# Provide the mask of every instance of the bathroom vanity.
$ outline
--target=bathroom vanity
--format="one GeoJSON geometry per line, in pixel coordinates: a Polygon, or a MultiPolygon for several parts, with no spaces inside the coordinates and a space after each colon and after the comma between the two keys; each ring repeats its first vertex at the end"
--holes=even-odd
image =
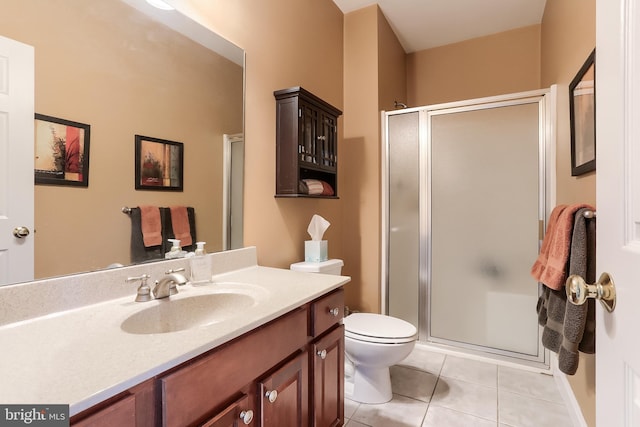
{"type": "MultiPolygon", "coordinates": [[[[343,328],[344,286],[349,277],[310,274],[258,266],[255,260],[255,247],[211,255],[216,271],[211,284],[200,286],[185,285],[166,301],[134,302],[135,288],[128,285],[129,295],[0,326],[0,338],[12,350],[0,356],[0,375],[5,379],[0,386],[0,402],[5,403],[69,403],[73,426],[180,426],[195,425],[218,426],[338,426],[343,424],[344,333],[343,328]],[[195,320],[174,320],[166,307],[187,307],[195,320]],[[202,314],[197,304],[206,300],[208,317],[197,320],[202,314]],[[224,303],[219,307],[214,304],[218,295],[224,303]],[[235,309],[225,311],[224,304],[231,304],[235,309]],[[154,320],[154,327],[146,328],[148,320],[154,320]],[[211,312],[222,313],[211,318],[211,312]]],[[[146,266],[137,266],[117,273],[134,275],[146,266]]],[[[0,297],[14,295],[17,290],[0,288],[0,297]]],[[[182,312],[176,319],[191,315],[182,312]]],[[[175,260],[176,266],[185,260],[175,260]]]]}

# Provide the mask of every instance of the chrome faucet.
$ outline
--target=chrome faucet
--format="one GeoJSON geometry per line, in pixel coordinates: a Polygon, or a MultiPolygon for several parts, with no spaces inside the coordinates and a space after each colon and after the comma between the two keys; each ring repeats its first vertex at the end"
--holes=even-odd
{"type": "Polygon", "coordinates": [[[155,280],[155,285],[152,292],[155,298],[158,299],[165,298],[178,293],[177,285],[181,286],[187,284],[188,282],[187,278],[183,275],[178,272],[184,271],[184,267],[179,269],[166,271],[165,276],[159,280],[155,280]]]}

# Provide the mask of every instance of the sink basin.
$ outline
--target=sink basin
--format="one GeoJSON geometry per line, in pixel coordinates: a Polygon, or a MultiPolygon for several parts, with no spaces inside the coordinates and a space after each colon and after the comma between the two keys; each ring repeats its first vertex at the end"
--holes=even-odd
{"type": "Polygon", "coordinates": [[[174,332],[205,326],[224,321],[242,314],[245,309],[254,305],[256,301],[252,296],[245,293],[219,292],[181,298],[170,298],[154,301],[155,305],[131,315],[122,322],[121,329],[127,333],[136,334],[156,334],[174,332]]]}

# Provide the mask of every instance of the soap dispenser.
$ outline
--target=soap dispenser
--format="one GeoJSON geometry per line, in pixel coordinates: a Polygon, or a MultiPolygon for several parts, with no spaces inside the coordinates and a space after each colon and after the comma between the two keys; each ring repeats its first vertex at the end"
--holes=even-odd
{"type": "Polygon", "coordinates": [[[196,242],[196,245],[195,256],[201,256],[206,254],[206,252],[204,248],[204,244],[205,246],[206,242],[196,242]]]}
{"type": "Polygon", "coordinates": [[[189,259],[191,270],[191,284],[201,284],[210,282],[212,273],[211,268],[211,257],[207,256],[204,248],[205,242],[196,242],[196,249],[193,257],[189,259]]]}
{"type": "Polygon", "coordinates": [[[168,241],[172,243],[172,246],[169,252],[165,253],[165,259],[172,259],[184,257],[185,253],[186,252],[182,251],[180,239],[168,239],[168,241]]]}

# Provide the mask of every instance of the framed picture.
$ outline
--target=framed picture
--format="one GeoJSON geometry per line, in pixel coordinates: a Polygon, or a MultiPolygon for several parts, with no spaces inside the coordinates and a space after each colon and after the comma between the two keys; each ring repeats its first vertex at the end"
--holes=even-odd
{"type": "Polygon", "coordinates": [[[569,86],[571,145],[572,176],[578,176],[596,169],[595,112],[595,49],[594,49],[569,86]]]}
{"type": "Polygon", "coordinates": [[[35,139],[34,166],[35,184],[69,185],[74,186],[88,187],[89,159],[90,125],[35,113],[35,127],[34,131],[35,139]]]}
{"type": "Polygon", "coordinates": [[[142,190],[183,191],[183,143],[139,135],[135,135],[135,188],[142,190]]]}

